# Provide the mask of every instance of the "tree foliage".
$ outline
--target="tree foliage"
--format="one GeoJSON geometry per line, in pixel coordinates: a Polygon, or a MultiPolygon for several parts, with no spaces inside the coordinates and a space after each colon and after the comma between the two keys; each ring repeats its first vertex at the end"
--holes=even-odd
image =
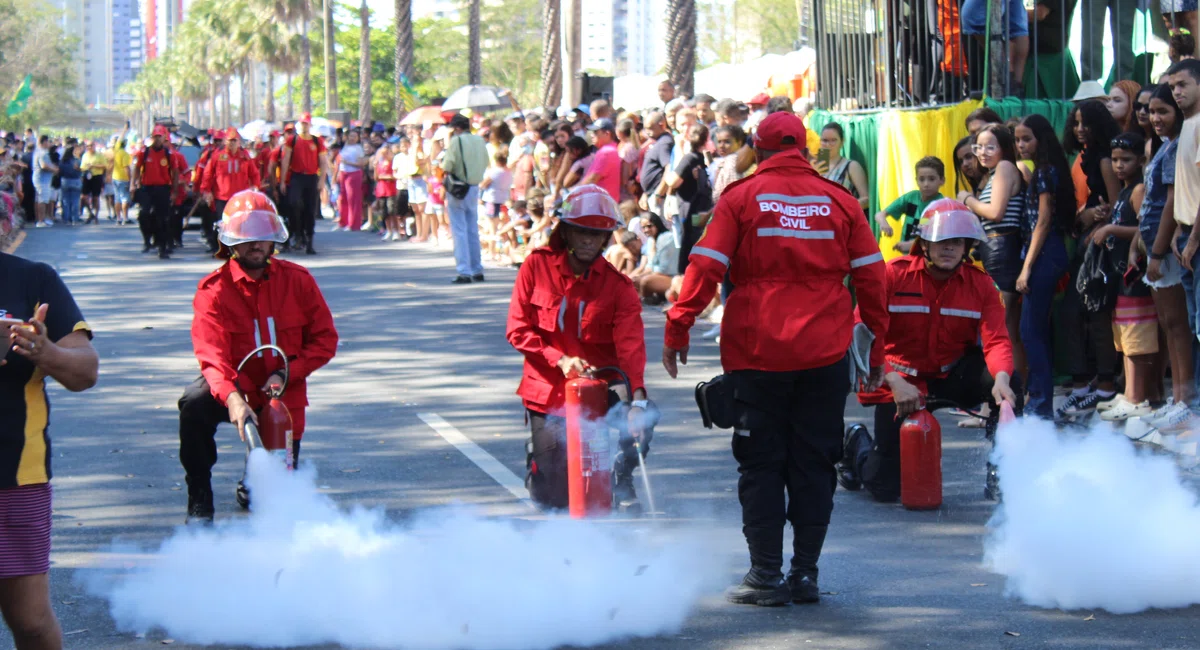
{"type": "Polygon", "coordinates": [[[707,64],[740,62],[757,58],[769,53],[783,54],[794,50],[801,30],[798,8],[799,0],[734,0],[730,2],[719,0],[706,0],[697,3],[699,60],[707,64]]]}
{"type": "Polygon", "coordinates": [[[0,128],[14,130],[28,126],[36,126],[61,116],[68,111],[82,109],[82,103],[73,96],[78,82],[75,66],[78,40],[65,36],[60,26],[61,12],[42,0],[0,0],[0,15],[8,17],[0,22],[0,105],[6,106],[27,73],[32,75],[33,94],[24,113],[9,118],[0,110],[0,128]]]}

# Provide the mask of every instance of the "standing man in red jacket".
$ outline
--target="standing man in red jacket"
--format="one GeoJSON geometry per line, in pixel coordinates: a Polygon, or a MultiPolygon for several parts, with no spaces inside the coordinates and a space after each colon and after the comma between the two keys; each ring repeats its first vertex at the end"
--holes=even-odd
{"type": "MultiPolygon", "coordinates": [[[[193,343],[202,375],[187,388],[180,400],[180,460],[186,472],[188,491],[188,521],[211,522],[214,514],[210,472],[217,459],[216,430],[221,422],[235,423],[241,436],[247,421],[257,422],[256,412],[265,404],[263,389],[272,383],[287,384],[283,401],[291,413],[294,434],[293,455],[298,458],[305,425],[306,377],[335,357],[338,338],[332,315],[313,277],[302,266],[272,257],[275,246],[287,240],[288,232],[269,198],[260,192],[249,190],[234,195],[225,206],[219,234],[220,253],[228,262],[201,280],[194,300],[193,343]],[[274,351],[266,351],[247,357],[256,347],[272,343],[286,352],[286,362],[274,351]],[[245,358],[246,363],[239,373],[238,366],[245,358]]],[[[249,503],[249,496],[243,485],[238,483],[238,502],[249,503]]]]}
{"type": "Polygon", "coordinates": [[[159,249],[159,259],[169,259],[171,232],[172,190],[177,185],[180,171],[167,141],[171,135],[164,125],[156,125],[152,132],[152,143],[135,156],[131,189],[136,195],[138,187],[143,188],[138,220],[144,240],[143,253],[150,252],[155,245],[159,249]]]}
{"type": "MultiPolygon", "coordinates": [[[[517,391],[526,407],[532,435],[532,451],[529,455],[527,485],[532,499],[542,507],[562,509],[568,507],[564,406],[567,380],[591,369],[618,368],[627,378],[632,392],[626,427],[621,427],[620,446],[614,465],[614,500],[624,507],[634,506],[636,499],[631,472],[641,461],[633,442],[639,442],[643,454],[648,450],[655,410],[647,397],[643,380],[646,358],[641,302],[632,282],[603,257],[602,252],[621,221],[616,203],[606,190],[591,184],[575,187],[564,197],[562,219],[550,237],[550,245],[533,251],[521,267],[514,286],[507,325],[507,338],[511,345],[525,356],[524,373],[517,391]]],[[[610,391],[610,403],[616,407],[617,397],[610,391]]]]}
{"type": "Polygon", "coordinates": [[[287,197],[290,212],[299,231],[296,248],[303,242],[308,255],[316,254],[313,245],[315,222],[320,210],[320,188],[328,171],[328,162],[324,140],[311,134],[311,114],[303,113],[297,123],[298,133],[285,139],[281,159],[280,194],[287,197]]]}
{"type": "MultiPolygon", "coordinates": [[[[854,425],[846,433],[843,461],[839,464],[839,483],[848,490],[858,490],[865,485],[876,500],[888,502],[900,498],[900,428],[904,418],[930,400],[946,400],[967,408],[986,401],[992,406],[987,424],[987,438],[993,439],[999,416],[998,402],[1007,400],[1019,411],[1023,404],[1012,387],[1013,360],[999,292],[990,276],[968,261],[972,245],[987,239],[977,216],[959,201],[943,198],[929,205],[922,216],[920,229],[911,254],[893,259],[887,266],[887,292],[890,326],[885,341],[884,384],[876,391],[858,394],[861,404],[875,406],[874,440],[863,424],[854,425]]],[[[994,467],[989,462],[985,495],[989,499],[998,498],[999,486],[994,467]]]]}
{"type": "MultiPolygon", "coordinates": [[[[223,215],[225,206],[232,196],[244,190],[258,188],[261,182],[257,164],[241,146],[240,137],[235,128],[231,127],[226,131],[223,149],[212,152],[205,167],[199,188],[205,202],[211,209],[212,215],[223,215]]],[[[212,218],[204,218],[204,230],[209,246],[209,253],[217,252],[217,239],[212,218]]]]}
{"type": "Polygon", "coordinates": [[[703,237],[692,249],[679,300],[668,313],[662,361],[670,377],[677,375],[677,359],[686,364],[690,329],[699,313],[709,304],[727,270],[735,288],[728,297],[720,347],[725,379],[732,385],[734,425],[733,454],[739,465],[739,497],[752,567],[742,582],[726,594],[730,603],[766,605],[819,602],[817,565],[832,513],[837,463],[841,458],[844,409],[850,388],[851,367],[847,357],[855,321],[853,301],[843,279],[850,275],[863,321],[878,338],[870,354],[870,384],[877,386],[882,377],[883,339],[888,326],[883,259],[858,202],[839,186],[820,177],[802,154],[807,137],[803,123],[791,112],[772,113],[759,125],[754,142],[758,173],[727,186],[703,237]],[[782,569],[784,527],[789,520],[793,527],[793,560],[785,581],[782,569]]]}

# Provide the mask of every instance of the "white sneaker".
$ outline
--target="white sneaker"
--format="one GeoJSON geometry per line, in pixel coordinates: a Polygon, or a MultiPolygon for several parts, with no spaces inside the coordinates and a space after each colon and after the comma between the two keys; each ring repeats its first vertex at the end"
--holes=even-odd
{"type": "Polygon", "coordinates": [[[1096,404],[1096,412],[1103,413],[1116,407],[1119,405],[1129,403],[1122,393],[1118,393],[1115,397],[1110,400],[1102,401],[1096,404]]]}
{"type": "Polygon", "coordinates": [[[718,323],[710,328],[710,329],[701,334],[701,338],[707,339],[711,339],[715,338],[720,335],[721,329],[721,325],[718,323]]]}
{"type": "Polygon", "coordinates": [[[53,223],[42,221],[37,223],[35,227],[38,228],[51,227],[53,223]]]}
{"type": "Polygon", "coordinates": [[[1102,420],[1112,422],[1122,422],[1127,420],[1132,417],[1139,417],[1149,415],[1153,410],[1147,400],[1139,404],[1134,404],[1125,399],[1121,398],[1117,405],[1101,413],[1100,416],[1102,420]]]}
{"type": "Polygon", "coordinates": [[[1170,413],[1169,416],[1160,421],[1157,427],[1162,434],[1170,436],[1190,432],[1200,427],[1200,417],[1185,404],[1180,403],[1179,407],[1170,413]]]}
{"type": "Polygon", "coordinates": [[[1157,428],[1163,426],[1182,408],[1186,410],[1186,404],[1170,402],[1168,403],[1145,418],[1146,422],[1151,426],[1157,428]]]}
{"type": "Polygon", "coordinates": [[[709,316],[708,320],[712,323],[716,324],[720,324],[722,320],[723,316],[724,308],[724,304],[719,304],[713,311],[709,316]]]}

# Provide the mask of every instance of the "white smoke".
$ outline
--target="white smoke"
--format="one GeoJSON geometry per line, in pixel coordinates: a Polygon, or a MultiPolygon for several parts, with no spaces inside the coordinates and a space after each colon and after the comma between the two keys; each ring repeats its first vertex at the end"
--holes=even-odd
{"type": "Polygon", "coordinates": [[[1184,484],[1172,458],[1136,448],[1127,438],[1102,425],[1083,435],[1059,434],[1049,422],[1026,419],[1000,428],[994,460],[998,464],[1004,498],[989,524],[991,530],[985,542],[985,565],[1007,578],[1006,592],[1030,604],[1047,608],[1082,609],[1099,608],[1115,613],[1134,613],[1150,608],[1183,607],[1200,602],[1200,510],[1195,493],[1184,484]]]}
{"type": "Polygon", "coordinates": [[[247,520],[220,523],[213,529],[180,529],[161,545],[150,561],[91,588],[110,600],[112,616],[121,630],[143,632],[157,626],[178,640],[206,644],[243,644],[262,647],[336,643],[348,646],[492,649],[595,645],[616,639],[677,633],[699,599],[724,573],[707,546],[709,536],[682,529],[634,530],[632,526],[564,519],[524,522],[487,519],[458,508],[427,512],[403,526],[387,521],[381,511],[342,511],[314,488],[314,471],[286,472],[261,451],[251,456],[249,479],[256,509],[247,520]]]}

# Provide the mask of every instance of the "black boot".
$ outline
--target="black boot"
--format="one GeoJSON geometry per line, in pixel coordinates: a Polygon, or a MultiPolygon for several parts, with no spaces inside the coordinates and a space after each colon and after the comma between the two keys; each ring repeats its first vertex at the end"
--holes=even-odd
{"type": "Polygon", "coordinates": [[[816,603],[820,601],[818,582],[818,563],[828,528],[827,526],[801,526],[794,529],[793,549],[794,553],[790,570],[787,576],[787,582],[793,602],[805,604],[816,603]]]}
{"type": "MultiPolygon", "coordinates": [[[[984,495],[986,500],[1001,501],[1001,493],[997,471],[997,467],[989,461],[986,466],[986,477],[984,495]]],[[[999,408],[992,408],[985,423],[985,437],[989,444],[989,457],[995,445],[995,437],[999,419],[999,408]]]]}
{"type": "Polygon", "coordinates": [[[245,486],[243,481],[239,481],[235,493],[235,498],[239,506],[244,510],[248,510],[250,506],[250,495],[249,491],[245,486]]]}
{"type": "Polygon", "coordinates": [[[1002,496],[997,471],[997,467],[993,464],[989,462],[987,465],[987,472],[984,495],[987,500],[996,501],[1002,501],[1002,496]]]}
{"type": "Polygon", "coordinates": [[[632,452],[632,458],[627,458],[626,451],[620,451],[616,456],[613,469],[613,505],[623,512],[640,511],[640,503],[637,496],[632,475],[633,470],[638,464],[636,452],[632,452]]]}
{"type": "Polygon", "coordinates": [[[735,604],[749,604],[761,606],[779,606],[787,604],[792,598],[792,594],[784,580],[781,572],[753,566],[738,585],[732,587],[726,591],[725,597],[728,602],[735,604]]]}
{"type": "Polygon", "coordinates": [[[213,503],[213,494],[211,488],[211,484],[207,481],[194,480],[188,476],[187,480],[188,488],[188,509],[185,524],[212,525],[215,511],[213,503]]]}
{"type": "Polygon", "coordinates": [[[851,491],[859,491],[862,487],[860,466],[873,446],[873,440],[865,426],[857,424],[847,429],[844,438],[844,451],[842,460],[837,464],[838,483],[845,489],[851,491]]]}

